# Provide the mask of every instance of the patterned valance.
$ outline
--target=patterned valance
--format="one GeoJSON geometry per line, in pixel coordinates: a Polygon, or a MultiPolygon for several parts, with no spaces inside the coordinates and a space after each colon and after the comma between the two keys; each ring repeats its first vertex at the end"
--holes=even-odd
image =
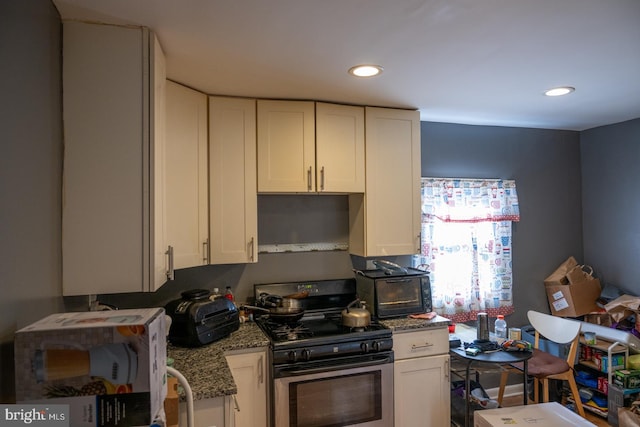
{"type": "Polygon", "coordinates": [[[519,208],[515,180],[486,179],[488,180],[468,179],[434,178],[422,178],[421,183],[423,215],[436,217],[441,220],[447,222],[520,221],[519,208]]]}

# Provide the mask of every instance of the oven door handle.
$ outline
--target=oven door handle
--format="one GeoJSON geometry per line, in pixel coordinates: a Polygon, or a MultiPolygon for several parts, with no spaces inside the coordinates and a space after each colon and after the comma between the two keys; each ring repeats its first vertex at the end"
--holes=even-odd
{"type": "Polygon", "coordinates": [[[389,283],[407,283],[412,281],[414,279],[410,278],[400,278],[396,279],[386,279],[386,282],[389,283]]]}
{"type": "Polygon", "coordinates": [[[314,368],[291,369],[287,368],[279,370],[278,377],[300,376],[318,373],[340,370],[365,367],[379,365],[393,362],[393,356],[387,356],[383,358],[367,361],[361,361],[357,362],[333,365],[334,366],[322,366],[314,368]]]}

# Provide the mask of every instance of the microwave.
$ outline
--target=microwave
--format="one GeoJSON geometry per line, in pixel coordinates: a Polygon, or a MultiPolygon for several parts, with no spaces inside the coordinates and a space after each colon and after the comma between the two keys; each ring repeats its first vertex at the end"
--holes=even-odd
{"type": "Polygon", "coordinates": [[[430,280],[427,272],[411,268],[406,268],[402,271],[383,269],[356,271],[356,291],[359,298],[366,302],[373,315],[381,319],[387,318],[402,317],[412,314],[432,312],[432,302],[430,280]]]}

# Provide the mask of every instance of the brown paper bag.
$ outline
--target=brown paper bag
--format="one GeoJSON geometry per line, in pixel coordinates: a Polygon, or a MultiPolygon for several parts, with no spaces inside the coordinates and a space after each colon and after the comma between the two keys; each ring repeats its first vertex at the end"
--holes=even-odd
{"type": "Polygon", "coordinates": [[[604,308],[611,316],[616,323],[630,316],[631,315],[640,311],[640,297],[629,295],[623,295],[606,304],[604,308]]]}
{"type": "Polygon", "coordinates": [[[619,427],[640,427],[640,416],[632,411],[631,409],[624,407],[620,407],[618,410],[618,423],[619,427]]]}
{"type": "Polygon", "coordinates": [[[555,271],[544,280],[544,285],[565,285],[569,283],[567,276],[568,273],[574,269],[578,264],[574,257],[570,256],[567,260],[562,263],[555,271]]]}
{"type": "Polygon", "coordinates": [[[583,282],[587,280],[593,280],[593,268],[587,265],[575,265],[566,275],[567,279],[570,284],[578,284],[583,282]]]}

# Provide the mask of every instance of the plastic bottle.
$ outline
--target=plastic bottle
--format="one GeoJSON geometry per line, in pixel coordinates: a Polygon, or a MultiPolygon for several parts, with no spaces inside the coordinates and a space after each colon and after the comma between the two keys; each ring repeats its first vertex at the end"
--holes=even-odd
{"type": "Polygon", "coordinates": [[[233,294],[230,286],[227,286],[226,289],[224,296],[224,297],[232,302],[236,302],[234,300],[234,296],[233,294]]]}
{"type": "Polygon", "coordinates": [[[507,324],[505,320],[504,319],[504,315],[498,315],[496,320],[495,323],[494,327],[496,337],[499,338],[506,339],[507,337],[507,324]]]}

